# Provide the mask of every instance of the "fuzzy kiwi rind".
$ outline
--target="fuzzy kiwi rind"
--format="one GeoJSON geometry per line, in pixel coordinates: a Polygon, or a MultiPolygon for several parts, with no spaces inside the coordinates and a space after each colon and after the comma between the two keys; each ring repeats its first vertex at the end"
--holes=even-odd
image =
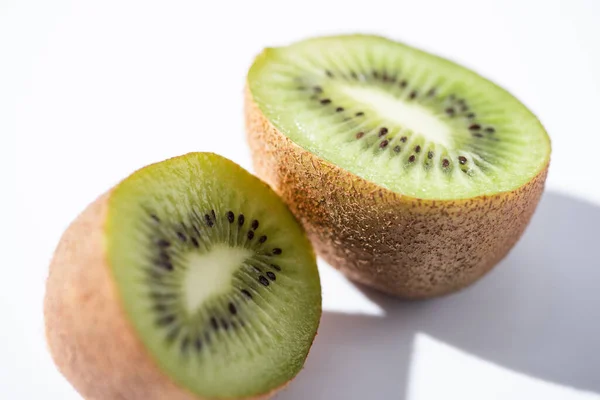
{"type": "Polygon", "coordinates": [[[522,235],[532,216],[542,194],[550,160],[548,156],[543,167],[525,184],[508,191],[462,199],[421,199],[394,192],[351,173],[315,155],[292,141],[267,118],[253,97],[251,84],[247,83],[245,94],[245,117],[247,137],[251,150],[255,171],[281,195],[304,226],[318,254],[353,280],[400,297],[416,299],[435,297],[453,292],[471,284],[495,266],[511,249],[522,235]]]}
{"type": "MultiPolygon", "coordinates": [[[[289,383],[300,370],[309,351],[294,357],[302,359],[288,380],[260,392],[245,396],[203,395],[188,389],[161,367],[141,338],[124,306],[122,294],[116,283],[107,252],[107,226],[111,209],[111,199],[121,183],[104,194],[86,208],[71,224],[62,236],[51,263],[46,288],[44,303],[45,331],[50,352],[59,370],[83,397],[89,399],[129,399],[160,400],[164,399],[185,400],[232,398],[257,399],[268,399],[289,383]]],[[[314,328],[307,327],[307,331],[312,331],[311,345],[318,326],[318,316],[314,328]]],[[[177,158],[186,159],[203,153],[191,153],[177,158]]],[[[249,174],[240,167],[227,160],[245,174],[249,174]]],[[[311,249],[311,254],[316,272],[316,261],[311,249]]],[[[320,300],[317,308],[320,316],[321,308],[320,300]]],[[[253,177],[261,185],[267,186],[253,177]]]]}

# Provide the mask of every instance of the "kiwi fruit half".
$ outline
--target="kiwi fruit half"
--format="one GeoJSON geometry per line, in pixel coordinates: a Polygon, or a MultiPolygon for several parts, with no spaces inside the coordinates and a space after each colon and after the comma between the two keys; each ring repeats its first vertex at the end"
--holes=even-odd
{"type": "Polygon", "coordinates": [[[286,47],[265,49],[256,59],[247,76],[246,105],[246,126],[256,172],[281,195],[304,225],[318,253],[353,279],[392,294],[410,298],[424,298],[448,293],[468,285],[494,266],[515,244],[526,227],[542,193],[550,157],[550,140],[538,119],[521,103],[506,91],[473,72],[450,61],[381,37],[363,34],[309,39],[286,47]]]}
{"type": "Polygon", "coordinates": [[[45,303],[46,335],[52,355],[60,370],[86,399],[163,400],[266,398],[293,378],[302,367],[316,333],[321,313],[321,293],[315,255],[303,229],[284,203],[267,185],[232,162],[214,154],[192,153],[148,166],[134,173],[95,201],[73,222],[62,237],[50,266],[45,303]]]}

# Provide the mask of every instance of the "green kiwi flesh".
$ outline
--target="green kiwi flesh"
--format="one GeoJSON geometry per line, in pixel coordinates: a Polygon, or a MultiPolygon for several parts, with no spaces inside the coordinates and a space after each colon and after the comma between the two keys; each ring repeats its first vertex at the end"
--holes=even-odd
{"type": "Polygon", "coordinates": [[[284,384],[300,371],[315,336],[321,310],[320,286],[314,253],[304,232],[286,206],[268,186],[232,162],[214,154],[192,153],[187,155],[149,166],[135,173],[116,187],[110,197],[106,227],[107,258],[126,314],[139,338],[161,370],[180,386],[203,398],[244,398],[266,393],[284,384]]]}
{"type": "Polygon", "coordinates": [[[547,134],[535,116],[511,94],[475,73],[450,61],[381,37],[362,35],[348,35],[310,39],[286,47],[266,49],[255,61],[248,75],[248,87],[256,104],[277,130],[306,150],[356,175],[399,194],[425,199],[460,199],[511,191],[527,183],[546,167],[550,154],[550,143],[547,134]]]}

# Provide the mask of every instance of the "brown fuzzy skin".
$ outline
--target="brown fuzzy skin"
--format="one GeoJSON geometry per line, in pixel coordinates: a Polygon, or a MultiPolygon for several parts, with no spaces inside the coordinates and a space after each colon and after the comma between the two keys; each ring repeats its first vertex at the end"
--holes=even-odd
{"type": "MultiPolygon", "coordinates": [[[[104,229],[110,196],[109,191],[87,207],[63,234],[50,266],[44,305],[46,336],[53,359],[61,372],[86,400],[199,400],[197,396],[178,386],[159,369],[135,334],[132,326],[126,318],[106,258],[104,243],[104,229]]],[[[268,399],[274,391],[254,399],[268,399]]]]}
{"type": "Polygon", "coordinates": [[[252,153],[255,172],[280,194],[304,226],[318,254],[353,280],[391,294],[406,298],[427,298],[447,294],[469,285],[487,272],[503,258],[520,238],[529,222],[543,191],[548,165],[528,183],[514,191],[461,200],[424,200],[401,195],[365,180],[316,156],[297,145],[277,130],[262,113],[252,98],[250,91],[246,88],[245,107],[247,136],[252,153]]]}

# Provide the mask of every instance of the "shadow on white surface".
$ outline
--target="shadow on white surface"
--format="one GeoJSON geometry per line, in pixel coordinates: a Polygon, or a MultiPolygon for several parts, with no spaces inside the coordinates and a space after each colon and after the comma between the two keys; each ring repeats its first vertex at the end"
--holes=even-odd
{"type": "MultiPolygon", "coordinates": [[[[281,400],[334,399],[406,399],[413,343],[416,333],[423,333],[471,355],[510,370],[559,385],[592,392],[600,393],[600,229],[600,208],[560,194],[546,193],[525,235],[508,257],[477,284],[454,295],[429,301],[405,302],[361,288],[370,298],[381,306],[385,313],[383,317],[325,312],[318,335],[305,368],[294,382],[276,398],[281,400]]],[[[437,385],[433,378],[429,385],[437,385]]]]}

